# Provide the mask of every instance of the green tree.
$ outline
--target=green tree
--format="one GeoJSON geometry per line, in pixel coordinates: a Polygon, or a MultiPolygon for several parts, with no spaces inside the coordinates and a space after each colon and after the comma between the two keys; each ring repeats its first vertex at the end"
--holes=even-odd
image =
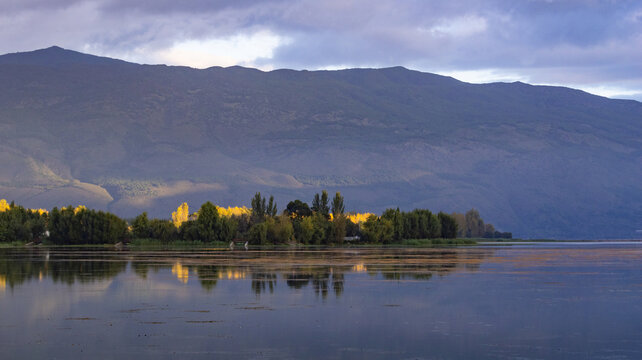
{"type": "Polygon", "coordinates": [[[316,193],[312,201],[311,211],[318,213],[320,211],[321,205],[321,199],[319,194],[317,193],[316,193]]]}
{"type": "Polygon", "coordinates": [[[465,216],[466,230],[466,237],[470,237],[477,238],[482,237],[484,233],[484,223],[480,216],[479,211],[475,209],[471,209],[466,212],[465,216]]]}
{"type": "Polygon", "coordinates": [[[231,218],[225,217],[219,217],[220,226],[219,227],[220,230],[218,235],[217,240],[226,243],[231,241],[235,238],[237,231],[237,222],[234,218],[230,217],[231,218]]]}
{"type": "Polygon", "coordinates": [[[438,212],[438,218],[440,222],[441,226],[441,237],[446,239],[451,238],[457,238],[457,223],[454,217],[448,214],[443,212],[438,212]]]}
{"type": "Polygon", "coordinates": [[[266,206],[266,201],[265,197],[262,197],[260,192],[257,192],[254,196],[251,202],[252,214],[252,223],[256,223],[264,221],[266,217],[272,217],[276,216],[278,211],[276,202],[274,201],[274,197],[271,195],[268,202],[266,206]]]}
{"type": "Polygon", "coordinates": [[[330,209],[328,204],[329,200],[327,191],[323,190],[321,195],[317,194],[314,196],[311,209],[314,212],[319,214],[323,216],[327,219],[329,219],[330,209]]]}
{"type": "Polygon", "coordinates": [[[457,226],[457,237],[462,238],[467,237],[467,234],[468,230],[466,224],[466,219],[464,214],[454,212],[450,215],[455,219],[457,226]]]}
{"type": "Polygon", "coordinates": [[[394,236],[394,226],[392,220],[383,217],[379,218],[372,214],[363,224],[361,232],[362,232],[363,239],[367,242],[376,243],[389,243],[393,240],[394,236]]]}
{"type": "Polygon", "coordinates": [[[0,211],[0,242],[27,242],[40,240],[46,229],[46,223],[47,215],[28,210],[21,206],[17,206],[12,202],[4,211],[0,211]]]}
{"type": "Polygon", "coordinates": [[[329,219],[330,208],[329,207],[329,201],[328,194],[326,190],[323,190],[322,193],[321,198],[321,202],[320,213],[328,219],[329,219]]]}
{"type": "MultiPolygon", "coordinates": [[[[151,238],[159,240],[163,242],[168,243],[177,239],[179,234],[179,230],[178,230],[173,222],[168,220],[160,219],[151,219],[149,222],[149,230],[151,238]]],[[[184,224],[190,223],[190,221],[186,221],[181,224],[181,227],[188,226],[184,224]]]]}
{"type": "Polygon", "coordinates": [[[297,241],[305,244],[309,244],[312,242],[315,230],[314,228],[314,224],[312,216],[308,216],[303,218],[299,221],[294,221],[293,225],[295,233],[294,235],[297,241]]]}
{"type": "Polygon", "coordinates": [[[289,243],[294,237],[294,229],[291,221],[289,217],[285,216],[279,216],[268,219],[266,222],[267,226],[267,234],[266,234],[268,243],[277,244],[282,244],[289,243]]]}
{"type": "Polygon", "coordinates": [[[201,241],[199,230],[199,226],[197,221],[187,221],[182,223],[179,229],[179,234],[181,239],[187,241],[201,241]]]}
{"type": "Polygon", "coordinates": [[[218,211],[215,205],[208,201],[202,205],[199,211],[199,215],[196,222],[200,239],[206,242],[211,242],[219,240],[219,235],[221,231],[221,223],[218,211]]]}
{"type": "Polygon", "coordinates": [[[251,217],[247,214],[243,214],[239,215],[235,215],[230,218],[236,223],[236,233],[235,237],[241,238],[245,238],[245,236],[249,230],[252,224],[251,223],[251,217]]]}
{"type": "Polygon", "coordinates": [[[263,221],[267,212],[267,209],[265,197],[262,197],[260,192],[257,192],[254,196],[251,202],[251,205],[253,222],[259,222],[263,221]]]}
{"type": "Polygon", "coordinates": [[[349,219],[347,219],[346,226],[346,236],[352,237],[357,236],[361,236],[361,233],[359,224],[353,222],[349,219]]]}
{"type": "Polygon", "coordinates": [[[267,234],[268,226],[265,221],[260,223],[257,223],[251,226],[248,235],[248,241],[253,244],[267,244],[267,234]]]}
{"type": "Polygon", "coordinates": [[[297,199],[289,202],[284,212],[289,216],[296,219],[297,218],[299,219],[304,217],[308,217],[312,215],[312,212],[308,205],[300,200],[297,199]]]}
{"type": "Polygon", "coordinates": [[[332,225],[332,243],[339,244],[343,244],[345,236],[346,236],[348,219],[342,214],[340,214],[333,218],[332,225]]]}
{"type": "Polygon", "coordinates": [[[148,216],[146,212],[144,212],[137,216],[134,220],[132,224],[132,231],[135,238],[151,238],[151,233],[150,229],[148,216]]]}
{"type": "Polygon", "coordinates": [[[380,218],[387,220],[392,224],[393,230],[393,240],[398,242],[402,240],[405,234],[404,231],[404,213],[400,212],[399,208],[395,209],[386,209],[380,218]]]}
{"type": "Polygon", "coordinates": [[[331,223],[326,216],[320,213],[316,213],[312,215],[313,232],[311,242],[318,245],[322,244],[326,245],[329,244],[329,239],[331,235],[331,223]]]}
{"type": "Polygon", "coordinates": [[[495,236],[496,231],[493,225],[489,223],[486,223],[484,226],[484,232],[483,237],[486,238],[491,238],[495,237],[495,236]]]}
{"type": "Polygon", "coordinates": [[[49,222],[50,240],[55,244],[101,244],[122,242],[128,240],[128,227],[126,222],[115,215],[110,213],[80,208],[75,210],[70,206],[59,210],[55,207],[51,213],[51,217],[49,222]]]}
{"type": "Polygon", "coordinates": [[[436,214],[430,213],[429,217],[428,236],[431,239],[440,238],[442,233],[440,220],[436,214]]]}
{"type": "Polygon", "coordinates": [[[336,192],[334,199],[333,197],[332,206],[332,213],[334,218],[336,218],[344,214],[345,209],[344,204],[344,200],[343,196],[341,196],[340,192],[336,192]]]}
{"type": "Polygon", "coordinates": [[[272,217],[276,216],[277,214],[277,205],[275,201],[274,202],[274,197],[271,195],[269,199],[269,202],[266,209],[266,215],[272,217]]]}

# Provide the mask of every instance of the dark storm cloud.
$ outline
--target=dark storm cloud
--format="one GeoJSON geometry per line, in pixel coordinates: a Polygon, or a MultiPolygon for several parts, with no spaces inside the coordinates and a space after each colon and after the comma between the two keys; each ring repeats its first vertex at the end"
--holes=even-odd
{"type": "MultiPolygon", "coordinates": [[[[462,6],[433,6],[424,2],[396,10],[394,6],[373,13],[356,8],[344,7],[340,13],[325,14],[321,11],[297,17],[307,24],[321,24],[321,26],[309,25],[298,41],[291,43],[288,49],[283,49],[285,56],[279,61],[296,63],[299,55],[308,62],[310,43],[321,38],[325,56],[316,58],[319,66],[325,62],[336,63],[350,62],[350,58],[345,58],[345,38],[357,43],[358,48],[372,48],[372,59],[379,59],[380,43],[393,60],[407,62],[423,62],[437,66],[450,66],[473,68],[481,66],[501,67],[544,66],[565,64],[569,61],[583,61],[590,60],[583,57],[576,59],[577,54],[592,53],[600,63],[601,59],[598,47],[603,47],[606,52],[616,43],[639,40],[642,22],[630,19],[641,6],[632,2],[618,2],[619,7],[596,2],[584,2],[592,5],[571,6],[574,2],[518,1],[486,2],[483,8],[476,2],[456,2],[462,6]],[[483,22],[484,28],[475,33],[473,21],[483,22]],[[332,31],[335,35],[334,41],[328,41],[323,37],[332,31]],[[339,25],[333,27],[328,18],[334,18],[339,25]],[[551,52],[551,57],[543,56],[545,52],[551,52]],[[471,27],[467,33],[466,25],[471,27]],[[377,19],[373,26],[372,19],[377,19]]],[[[291,30],[301,30],[294,19],[279,25],[291,30]]],[[[359,57],[368,57],[368,53],[359,52],[359,57]]]]}
{"type": "Polygon", "coordinates": [[[285,40],[269,56],[254,60],[254,64],[272,67],[312,68],[403,65],[427,71],[460,71],[486,69],[520,74],[533,82],[597,86],[604,85],[642,90],[642,3],[638,1],[598,0],[492,0],[488,1],[366,0],[281,0],[191,1],[157,0],[136,1],[130,0],[0,0],[0,52],[7,52],[32,49],[56,44],[73,49],[115,56],[135,55],[147,62],[157,61],[150,54],[189,40],[202,41],[267,31],[285,40]]]}

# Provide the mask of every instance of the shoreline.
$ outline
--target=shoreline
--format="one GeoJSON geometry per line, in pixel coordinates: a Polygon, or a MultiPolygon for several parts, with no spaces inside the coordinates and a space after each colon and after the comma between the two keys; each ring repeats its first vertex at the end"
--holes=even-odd
{"type": "MultiPolygon", "coordinates": [[[[248,249],[257,250],[282,249],[347,249],[370,248],[415,248],[440,247],[478,246],[535,244],[542,243],[558,244],[569,243],[587,244],[596,243],[642,243],[642,239],[611,239],[589,240],[523,239],[481,239],[459,238],[457,239],[411,239],[396,243],[383,244],[371,243],[357,243],[328,245],[295,243],[291,244],[261,245],[250,245],[248,249]]],[[[163,243],[159,240],[143,239],[138,239],[128,243],[109,244],[74,244],[58,245],[45,242],[39,244],[21,243],[17,242],[11,243],[0,243],[0,249],[31,248],[71,248],[86,249],[95,248],[125,250],[195,250],[206,249],[229,250],[244,250],[243,245],[237,245],[231,249],[228,243],[216,242],[212,243],[198,242],[184,242],[186,241],[163,243]]]]}

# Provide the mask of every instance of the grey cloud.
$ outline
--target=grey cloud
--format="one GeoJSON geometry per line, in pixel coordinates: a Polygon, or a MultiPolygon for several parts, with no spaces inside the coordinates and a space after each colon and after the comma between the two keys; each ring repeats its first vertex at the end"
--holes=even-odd
{"type": "Polygon", "coordinates": [[[43,11],[55,9],[67,8],[82,3],[84,0],[3,0],[0,4],[0,13],[13,15],[29,11],[43,11]]]}
{"type": "Polygon", "coordinates": [[[277,48],[272,58],[262,59],[258,63],[274,67],[315,68],[335,66],[387,66],[402,65],[428,71],[474,70],[491,68],[525,74],[534,81],[546,83],[590,84],[607,82],[642,89],[642,70],[638,59],[642,58],[642,5],[639,1],[597,0],[585,1],[515,0],[461,0],[457,1],[393,0],[325,0],[239,0],[235,1],[115,0],[4,0],[0,6],[0,52],[7,52],[45,47],[54,44],[78,50],[94,50],[103,55],[117,55],[168,48],[180,41],[219,38],[265,30],[289,38],[290,42],[277,48]],[[471,31],[463,35],[434,29],[456,30],[474,19],[482,21],[483,31],[471,31]]]}
{"type": "Polygon", "coordinates": [[[185,1],[167,0],[144,0],[140,1],[124,0],[110,0],[103,3],[103,9],[118,13],[128,11],[137,11],[147,13],[165,15],[169,13],[190,13],[194,14],[198,13],[219,11],[227,9],[246,9],[261,5],[282,2],[287,0],[270,0],[266,1],[254,0],[236,0],[232,1],[226,0],[189,0],[185,1]]]}

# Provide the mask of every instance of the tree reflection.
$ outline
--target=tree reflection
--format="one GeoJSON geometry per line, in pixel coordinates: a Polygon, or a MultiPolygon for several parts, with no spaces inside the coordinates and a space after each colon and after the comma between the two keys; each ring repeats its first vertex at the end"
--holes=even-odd
{"type": "Polygon", "coordinates": [[[293,272],[291,273],[287,273],[283,275],[289,288],[300,289],[308,285],[313,275],[293,272]]]}
{"type": "Polygon", "coordinates": [[[266,273],[258,272],[256,273],[252,273],[251,277],[252,277],[251,287],[256,295],[259,296],[263,293],[268,289],[271,295],[273,293],[277,282],[277,273],[266,273]]]}
{"type": "Polygon", "coordinates": [[[345,274],[336,272],[337,273],[333,273],[332,280],[333,289],[336,296],[339,297],[342,295],[344,286],[344,275],[345,274]]]}
{"type": "Polygon", "coordinates": [[[195,271],[198,277],[201,287],[210,293],[216,286],[220,275],[220,267],[213,265],[200,265],[195,267],[195,271]]]}
{"type": "Polygon", "coordinates": [[[335,296],[340,297],[343,292],[344,286],[344,277],[345,267],[335,267],[321,266],[319,267],[307,267],[303,269],[293,267],[291,269],[284,271],[283,277],[286,281],[288,287],[299,290],[308,285],[311,284],[317,296],[321,296],[323,299],[327,298],[330,287],[330,283],[335,296]]]}
{"type": "Polygon", "coordinates": [[[328,282],[330,275],[329,271],[325,269],[319,269],[319,271],[314,273],[312,277],[312,283],[315,293],[318,297],[320,294],[322,298],[325,299],[327,298],[328,290],[328,282]]]}
{"type": "Polygon", "coordinates": [[[288,288],[298,291],[310,286],[316,295],[324,300],[332,293],[339,298],[345,293],[346,283],[359,276],[367,276],[395,281],[412,280],[428,281],[435,275],[443,276],[458,271],[478,271],[480,265],[495,250],[435,249],[392,249],[289,251],[228,252],[218,251],[192,253],[166,252],[106,251],[102,249],[65,250],[42,248],[14,250],[0,249],[0,289],[12,288],[32,279],[50,278],[55,282],[69,284],[108,280],[127,270],[128,263],[132,272],[142,279],[149,279],[149,273],[168,272],[179,281],[187,285],[190,279],[197,279],[202,288],[210,292],[219,284],[219,280],[248,281],[252,292],[257,296],[274,293],[280,276],[288,288]]]}
{"type": "Polygon", "coordinates": [[[7,251],[0,253],[0,276],[5,280],[5,284],[11,289],[33,279],[43,280],[45,278],[50,278],[56,283],[62,283],[71,285],[77,282],[86,283],[110,279],[127,269],[127,261],[117,257],[112,257],[103,255],[80,258],[71,257],[44,249],[31,249],[26,251],[21,251],[18,257],[7,251]]]}
{"type": "Polygon", "coordinates": [[[123,261],[54,261],[45,262],[44,270],[42,276],[48,277],[52,278],[54,282],[61,282],[71,285],[76,282],[85,283],[111,279],[125,270],[127,266],[127,262],[123,261]]]}

